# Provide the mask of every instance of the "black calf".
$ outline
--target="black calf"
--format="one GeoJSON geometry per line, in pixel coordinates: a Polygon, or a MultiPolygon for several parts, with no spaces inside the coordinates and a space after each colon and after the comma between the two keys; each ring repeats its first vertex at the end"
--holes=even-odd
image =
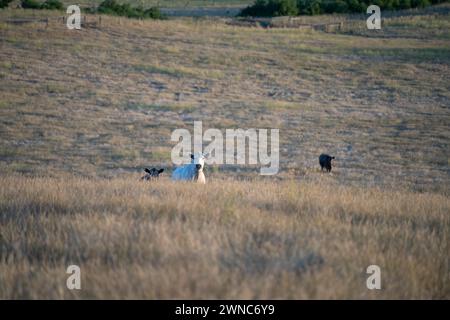
{"type": "Polygon", "coordinates": [[[327,172],[331,172],[332,168],[332,166],[331,161],[336,158],[334,156],[330,156],[326,154],[321,154],[319,157],[319,163],[321,167],[322,172],[324,168],[325,168],[327,172]]]}

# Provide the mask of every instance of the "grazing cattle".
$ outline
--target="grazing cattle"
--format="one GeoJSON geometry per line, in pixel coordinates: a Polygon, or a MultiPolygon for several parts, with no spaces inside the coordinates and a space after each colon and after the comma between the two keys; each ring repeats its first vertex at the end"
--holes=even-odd
{"type": "Polygon", "coordinates": [[[150,169],[146,168],[143,170],[147,173],[142,177],[141,176],[141,180],[149,181],[150,180],[154,180],[158,179],[160,174],[165,170],[163,169],[159,169],[159,170],[155,168],[150,169]]]}
{"type": "Polygon", "coordinates": [[[321,167],[322,172],[324,168],[325,168],[327,172],[331,172],[332,168],[332,166],[331,161],[335,159],[335,157],[334,156],[330,156],[326,154],[321,154],[319,157],[319,163],[321,167]]]}
{"type": "Polygon", "coordinates": [[[197,154],[195,155],[191,154],[191,163],[177,168],[174,171],[172,175],[172,180],[177,180],[192,181],[204,184],[206,183],[205,177],[203,172],[205,161],[209,155],[201,154],[197,154]]]}

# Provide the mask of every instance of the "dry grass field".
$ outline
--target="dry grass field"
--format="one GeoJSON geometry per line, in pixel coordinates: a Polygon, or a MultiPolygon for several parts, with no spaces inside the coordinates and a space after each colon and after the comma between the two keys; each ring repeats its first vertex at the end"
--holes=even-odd
{"type": "MultiPolygon", "coordinates": [[[[397,298],[450,299],[450,128],[450,4],[383,20],[383,30],[370,32],[359,27],[335,33],[289,29],[248,28],[228,25],[226,19],[199,19],[179,18],[162,21],[141,21],[103,16],[100,28],[88,27],[71,32],[60,22],[20,24],[5,23],[11,18],[60,16],[58,12],[8,9],[0,11],[0,298],[315,298],[397,298]],[[203,120],[203,128],[280,128],[280,173],[273,177],[258,177],[259,168],[227,165],[206,167],[207,186],[171,182],[171,132],[179,127],[193,130],[193,120],[203,120]],[[82,272],[82,291],[68,291],[65,285],[67,265],[78,264],[82,272]],[[369,291],[366,287],[366,267],[372,263],[382,267],[382,290],[369,291]],[[162,181],[147,183],[139,182],[143,166],[166,167],[162,181]],[[317,156],[324,151],[337,157],[332,174],[320,173],[317,156]]],[[[305,17],[305,22],[330,21],[340,16],[305,17]]]]}
{"type": "Polygon", "coordinates": [[[450,201],[446,196],[338,186],[325,177],[313,183],[299,183],[295,181],[242,181],[215,179],[207,185],[194,187],[189,183],[176,183],[166,180],[148,184],[129,179],[39,178],[5,177],[0,179],[0,298],[142,298],[157,299],[180,298],[245,298],[327,299],[362,298],[442,299],[450,297],[449,254],[450,201]],[[65,286],[65,270],[71,263],[81,266],[82,290],[69,291],[65,286]],[[372,264],[378,264],[382,271],[382,290],[369,291],[366,287],[366,267],[372,264]]]}

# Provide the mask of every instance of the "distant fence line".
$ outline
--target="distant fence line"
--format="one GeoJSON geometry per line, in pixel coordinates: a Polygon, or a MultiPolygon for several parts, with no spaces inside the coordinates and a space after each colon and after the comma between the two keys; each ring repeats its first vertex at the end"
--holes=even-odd
{"type": "MultiPolygon", "coordinates": [[[[311,30],[327,32],[345,32],[364,29],[366,28],[366,16],[362,15],[349,15],[325,23],[305,21],[305,17],[289,17],[259,18],[243,17],[224,19],[225,23],[232,26],[245,27],[276,28],[294,28],[302,30],[311,30]]],[[[12,18],[0,19],[0,22],[14,24],[39,23],[43,23],[47,28],[52,21],[59,22],[65,25],[67,20],[67,16],[53,16],[55,17],[37,18],[12,18]]],[[[81,26],[95,28],[102,26],[102,15],[90,15],[81,15],[81,26]]],[[[413,19],[415,15],[391,14],[387,18],[397,17],[413,19]]],[[[118,24],[121,24],[121,19],[125,17],[118,17],[118,24]]],[[[434,16],[438,16],[439,14],[431,12],[434,16]]],[[[109,24],[114,20],[108,20],[109,24]]]]}
{"type": "MultiPolygon", "coordinates": [[[[311,16],[279,17],[268,18],[244,17],[236,17],[225,20],[226,24],[230,25],[246,27],[279,28],[293,28],[309,30],[316,30],[328,32],[343,31],[365,28],[366,24],[367,15],[361,14],[347,14],[340,17],[333,18],[334,21],[323,23],[306,22],[304,18],[311,16]]],[[[428,15],[432,15],[436,17],[450,14],[450,7],[442,6],[431,6],[423,9],[416,8],[403,10],[387,11],[383,11],[382,18],[399,18],[414,19],[415,16],[428,15]]],[[[57,17],[35,18],[14,18],[0,19],[0,22],[14,24],[37,23],[44,23],[47,28],[51,21],[60,21],[65,24],[67,16],[59,16],[57,17]]],[[[94,15],[82,15],[81,20],[81,25],[87,27],[98,27],[102,25],[102,19],[101,15],[94,15]]],[[[80,7],[85,8],[92,8],[93,4],[81,4],[80,7]]],[[[186,2],[183,8],[187,8],[189,3],[193,0],[179,0],[186,2]]],[[[168,7],[160,9],[164,10],[175,10],[172,8],[168,7]]],[[[161,0],[155,0],[157,6],[159,7],[161,0]]],[[[119,24],[121,24],[121,20],[119,16],[119,24]]],[[[191,10],[196,10],[196,7],[191,10]]]]}
{"type": "MultiPolygon", "coordinates": [[[[292,17],[280,17],[275,19],[265,18],[247,18],[231,19],[225,22],[230,25],[245,27],[281,28],[295,28],[305,30],[315,30],[327,32],[343,31],[349,27],[349,24],[355,24],[355,22],[345,21],[326,23],[315,23],[317,24],[309,23],[302,23],[300,18],[292,17]]],[[[12,18],[0,20],[0,22],[12,24],[41,23],[45,24],[46,29],[51,22],[61,23],[65,25],[67,20],[67,16],[59,16],[57,17],[35,18],[12,18]]],[[[81,27],[100,27],[102,24],[102,15],[81,15],[81,27]]],[[[357,23],[362,23],[358,21],[357,23]]]]}
{"type": "Polygon", "coordinates": [[[366,19],[356,20],[343,20],[325,23],[305,23],[301,17],[279,17],[277,18],[240,18],[228,21],[227,24],[231,25],[247,27],[277,28],[294,28],[302,30],[311,30],[327,32],[347,31],[351,29],[365,27],[366,19]]]}

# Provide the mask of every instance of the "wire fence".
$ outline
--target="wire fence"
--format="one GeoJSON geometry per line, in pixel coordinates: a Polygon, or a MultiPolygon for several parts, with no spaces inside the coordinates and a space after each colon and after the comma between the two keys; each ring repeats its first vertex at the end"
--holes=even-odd
{"type": "MultiPolygon", "coordinates": [[[[312,16],[284,17],[265,18],[235,17],[233,16],[225,17],[224,22],[229,25],[241,27],[283,28],[296,28],[302,30],[311,30],[327,32],[346,32],[361,31],[367,29],[366,23],[367,15],[361,14],[347,14],[349,15],[326,16],[312,16]]],[[[430,7],[421,11],[414,9],[398,11],[387,11],[383,13],[382,18],[383,20],[395,18],[408,19],[413,19],[418,15],[422,15],[426,14],[436,16],[450,14],[450,7],[430,7]]],[[[0,22],[19,25],[30,23],[43,23],[46,29],[53,22],[61,23],[65,25],[67,21],[67,16],[35,17],[23,17],[0,18],[0,22]]],[[[121,24],[121,19],[102,19],[102,15],[94,14],[82,14],[81,19],[81,27],[87,27],[98,28],[105,24],[106,20],[108,24],[121,24]]],[[[184,1],[185,6],[189,6],[192,1],[184,1]]],[[[208,17],[208,12],[204,11],[203,14],[208,17]]]]}

